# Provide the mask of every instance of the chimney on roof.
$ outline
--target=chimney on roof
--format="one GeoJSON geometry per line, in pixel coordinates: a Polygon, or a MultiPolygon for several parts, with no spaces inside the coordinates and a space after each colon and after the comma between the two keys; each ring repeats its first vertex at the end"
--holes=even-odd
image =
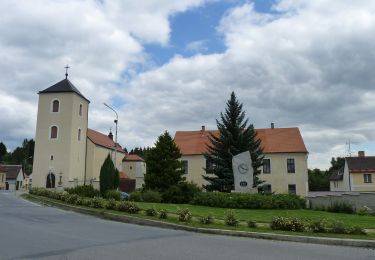
{"type": "Polygon", "coordinates": [[[205,129],[205,125],[202,125],[201,127],[201,131],[203,131],[204,133],[205,129]]]}
{"type": "Polygon", "coordinates": [[[358,157],[365,157],[365,151],[358,151],[358,157]]]}
{"type": "Polygon", "coordinates": [[[274,124],[275,123],[271,122],[271,129],[274,129],[274,124]]]}
{"type": "Polygon", "coordinates": [[[108,135],[108,136],[113,142],[113,135],[111,131],[110,131],[108,135]]]}

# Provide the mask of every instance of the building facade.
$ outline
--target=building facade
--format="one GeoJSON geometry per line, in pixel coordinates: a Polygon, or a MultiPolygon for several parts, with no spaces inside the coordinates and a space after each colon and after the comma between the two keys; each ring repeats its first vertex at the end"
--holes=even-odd
{"type": "Polygon", "coordinates": [[[90,102],[66,77],[65,79],[46,89],[39,92],[39,99],[35,142],[32,187],[40,187],[62,189],[68,187],[73,187],[78,185],[91,184],[97,189],[99,186],[99,181],[100,169],[106,157],[110,155],[117,169],[121,170],[122,160],[126,153],[119,144],[115,144],[111,132],[108,136],[88,128],[88,111],[90,102]]]}
{"type": "Polygon", "coordinates": [[[125,174],[127,176],[131,179],[132,179],[136,180],[135,189],[141,189],[144,184],[144,177],[146,173],[146,164],[143,158],[135,154],[130,154],[126,156],[125,156],[122,161],[122,170],[125,174]]]}
{"type": "Polygon", "coordinates": [[[24,175],[22,167],[22,165],[6,165],[2,164],[4,165],[0,165],[0,173],[4,173],[0,176],[0,184],[4,177],[3,177],[1,176],[6,176],[5,177],[4,189],[7,190],[13,191],[22,189],[24,179],[24,175]]]}
{"type": "Polygon", "coordinates": [[[330,190],[333,191],[343,192],[348,191],[352,191],[375,192],[375,185],[374,181],[375,175],[375,156],[365,156],[365,151],[359,151],[357,157],[345,157],[345,165],[341,169],[334,173],[330,177],[330,190]]]}
{"type": "MultiPolygon", "coordinates": [[[[298,128],[276,128],[272,127],[268,129],[256,129],[258,139],[260,139],[264,154],[264,162],[259,178],[264,181],[263,186],[267,192],[284,193],[294,193],[302,196],[306,196],[308,191],[308,175],[307,166],[308,152],[306,148],[302,137],[298,128]]],[[[200,186],[207,184],[203,177],[205,175],[206,161],[203,154],[207,152],[207,146],[209,143],[208,135],[212,134],[218,137],[219,131],[207,131],[204,127],[199,131],[177,131],[175,135],[175,142],[182,154],[181,161],[183,162],[184,176],[187,180],[195,183],[200,186]]]]}

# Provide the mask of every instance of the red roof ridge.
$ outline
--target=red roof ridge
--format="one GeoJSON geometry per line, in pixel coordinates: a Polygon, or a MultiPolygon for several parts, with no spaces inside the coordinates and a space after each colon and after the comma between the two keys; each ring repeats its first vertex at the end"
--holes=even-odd
{"type": "Polygon", "coordinates": [[[143,158],[136,154],[130,154],[126,155],[123,159],[123,161],[146,161],[143,158]]]}
{"type": "Polygon", "coordinates": [[[106,135],[95,130],[88,128],[87,129],[87,138],[97,145],[108,149],[112,149],[116,146],[116,150],[121,153],[126,153],[118,143],[116,145],[115,143],[113,140],[106,135]]]}

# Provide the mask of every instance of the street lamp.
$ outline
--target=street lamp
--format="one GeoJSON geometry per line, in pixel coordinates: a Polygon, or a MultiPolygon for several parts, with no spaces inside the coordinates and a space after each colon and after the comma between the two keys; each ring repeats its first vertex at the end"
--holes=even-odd
{"type": "Polygon", "coordinates": [[[108,104],[104,103],[103,104],[114,112],[116,116],[116,120],[115,118],[114,123],[116,124],[115,137],[115,142],[114,146],[115,154],[115,166],[117,170],[116,158],[117,152],[117,146],[116,148],[117,143],[117,139],[118,123],[118,115],[116,111],[111,107],[108,104]]]}

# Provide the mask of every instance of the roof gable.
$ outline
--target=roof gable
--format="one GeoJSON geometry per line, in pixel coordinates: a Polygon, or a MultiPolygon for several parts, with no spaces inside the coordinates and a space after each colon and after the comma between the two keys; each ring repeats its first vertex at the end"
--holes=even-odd
{"type": "MultiPolygon", "coordinates": [[[[278,128],[256,129],[257,136],[261,141],[264,153],[308,153],[299,130],[296,126],[295,128],[278,128]]],[[[182,155],[199,155],[207,152],[207,145],[210,144],[209,137],[210,133],[216,136],[220,135],[218,130],[212,130],[204,131],[177,131],[174,139],[176,144],[179,148],[182,155]]]]}
{"type": "MultiPolygon", "coordinates": [[[[96,131],[88,128],[87,131],[87,138],[96,145],[109,149],[113,150],[115,146],[115,142],[106,135],[96,131]]],[[[126,153],[119,144],[116,144],[116,149],[118,152],[126,154],[126,153]]]]}
{"type": "Polygon", "coordinates": [[[22,170],[22,165],[0,165],[0,172],[5,172],[6,174],[6,179],[8,180],[13,179],[17,179],[17,178],[19,174],[22,170]]]}
{"type": "Polygon", "coordinates": [[[375,156],[362,156],[357,157],[346,157],[345,159],[346,161],[350,172],[374,172],[375,170],[375,156]]]}
{"type": "Polygon", "coordinates": [[[51,86],[50,87],[39,92],[38,94],[51,93],[68,93],[70,92],[75,93],[87,101],[90,102],[86,97],[84,97],[82,93],[67,79],[64,79],[59,82],[51,86]]]}
{"type": "Polygon", "coordinates": [[[123,160],[124,161],[144,161],[144,159],[136,154],[129,154],[125,156],[123,160]]]}

